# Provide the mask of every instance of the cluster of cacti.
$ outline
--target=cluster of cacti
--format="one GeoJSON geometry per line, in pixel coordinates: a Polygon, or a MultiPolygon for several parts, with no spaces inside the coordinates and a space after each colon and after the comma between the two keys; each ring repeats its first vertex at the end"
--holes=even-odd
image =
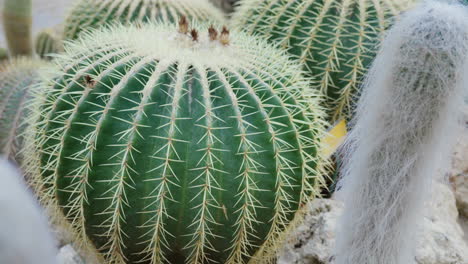
{"type": "Polygon", "coordinates": [[[353,130],[348,137],[348,146],[345,150],[348,157],[344,170],[343,195],[346,209],[337,234],[337,264],[375,263],[384,264],[413,263],[418,225],[424,219],[421,210],[429,192],[431,179],[442,169],[448,168],[451,149],[456,138],[457,123],[464,97],[468,89],[467,69],[468,61],[468,9],[458,4],[429,2],[412,11],[408,11],[389,32],[381,50],[370,71],[358,109],[356,122],[353,130]]]}
{"type": "Polygon", "coordinates": [[[232,23],[236,27],[264,38],[288,50],[292,57],[300,62],[312,80],[311,86],[327,96],[324,106],[327,111],[329,121],[333,123],[343,117],[349,118],[352,112],[353,103],[357,97],[361,79],[374,56],[382,34],[399,12],[406,9],[411,0],[333,0],[329,1],[317,0],[290,1],[280,0],[240,0],[240,6],[234,14],[232,23]]]}
{"type": "Polygon", "coordinates": [[[54,54],[60,53],[63,49],[62,37],[60,32],[56,29],[46,29],[38,33],[36,37],[35,42],[35,51],[38,56],[43,59],[49,60],[53,58],[54,54]]]}
{"type": "Polygon", "coordinates": [[[152,21],[159,21],[171,23],[177,23],[181,16],[186,16],[189,20],[210,21],[218,23],[224,21],[224,16],[221,10],[217,9],[209,0],[79,0],[72,9],[65,22],[64,35],[64,39],[76,39],[80,33],[91,28],[96,28],[111,24],[121,23],[126,25],[132,23],[138,23],[152,21]]]}
{"type": "Polygon", "coordinates": [[[35,60],[24,58],[20,58],[4,62],[0,67],[0,154],[6,156],[12,160],[16,160],[18,152],[21,148],[22,144],[22,134],[25,124],[23,124],[24,119],[28,114],[26,108],[30,95],[29,89],[39,81],[38,68],[42,67],[45,63],[35,60]]]}
{"type": "Polygon", "coordinates": [[[32,25],[32,0],[5,0],[4,3],[2,16],[3,20],[3,28],[4,28],[10,56],[31,55],[33,51],[32,48],[31,29],[32,25]]]}
{"type": "Polygon", "coordinates": [[[317,193],[322,183],[320,145],[323,123],[316,96],[307,89],[308,85],[299,65],[291,63],[283,52],[270,46],[264,41],[222,28],[199,26],[191,28],[183,16],[178,26],[165,23],[104,28],[82,36],[79,42],[71,43],[66,47],[66,54],[57,60],[58,70],[53,81],[45,82],[37,89],[27,136],[26,171],[34,176],[39,194],[43,202],[61,210],[82,242],[96,248],[108,263],[247,263],[255,253],[260,261],[268,261],[276,255],[267,253],[282,239],[283,231],[301,216],[301,207],[317,193]]]}
{"type": "Polygon", "coordinates": [[[0,213],[1,217],[0,226],[0,263],[5,264],[52,264],[56,263],[55,256],[55,242],[50,234],[46,220],[33,197],[29,192],[19,172],[10,164],[0,156],[0,175],[1,179],[0,190],[0,213]]]}

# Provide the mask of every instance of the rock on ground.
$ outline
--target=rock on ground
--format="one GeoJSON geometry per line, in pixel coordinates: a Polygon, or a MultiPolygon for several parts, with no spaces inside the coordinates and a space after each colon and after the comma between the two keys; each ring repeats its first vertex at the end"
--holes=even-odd
{"type": "MultiPolygon", "coordinates": [[[[458,214],[455,204],[455,199],[453,193],[447,185],[438,183],[434,183],[434,189],[433,193],[436,194],[429,205],[429,209],[422,223],[423,227],[418,245],[414,264],[468,264],[468,247],[463,238],[463,231],[457,222],[458,214]]],[[[280,255],[278,260],[278,264],[333,264],[333,259],[332,252],[334,245],[336,222],[343,209],[341,202],[335,200],[317,199],[309,205],[310,210],[303,225],[297,228],[296,232],[292,234],[290,239],[280,255]]]]}

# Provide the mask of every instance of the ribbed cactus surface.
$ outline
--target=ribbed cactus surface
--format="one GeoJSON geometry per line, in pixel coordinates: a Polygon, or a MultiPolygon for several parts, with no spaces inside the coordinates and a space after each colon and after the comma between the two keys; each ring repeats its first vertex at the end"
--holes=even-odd
{"type": "Polygon", "coordinates": [[[31,55],[33,51],[32,46],[31,27],[32,29],[32,0],[4,0],[2,3],[2,19],[4,32],[8,46],[9,55],[13,57],[25,55],[24,56],[31,55]]]}
{"type": "Polygon", "coordinates": [[[36,37],[35,42],[35,51],[38,56],[43,59],[52,59],[52,54],[56,54],[63,50],[63,45],[61,37],[61,33],[54,29],[46,29],[38,33],[36,37]]]}
{"type": "Polygon", "coordinates": [[[22,58],[4,62],[0,67],[0,154],[4,155],[13,160],[17,157],[17,152],[21,149],[22,139],[20,135],[24,129],[23,120],[29,114],[26,108],[27,102],[30,98],[29,88],[39,81],[38,72],[38,68],[42,67],[43,63],[36,61],[22,58]]]}
{"type": "Polygon", "coordinates": [[[264,37],[285,48],[297,59],[303,64],[304,68],[313,79],[313,87],[328,96],[324,104],[327,110],[329,120],[333,122],[338,120],[342,117],[349,117],[355,100],[358,94],[358,88],[363,75],[375,54],[379,42],[385,29],[389,26],[394,16],[406,8],[411,1],[395,0],[311,0],[296,1],[275,0],[241,0],[240,5],[233,17],[233,26],[264,37]]]}
{"type": "Polygon", "coordinates": [[[173,23],[177,23],[179,18],[183,15],[192,20],[220,22],[224,20],[224,16],[221,10],[217,8],[207,0],[79,0],[72,9],[66,20],[64,34],[64,39],[76,39],[80,33],[85,29],[94,28],[110,24],[120,23],[125,24],[141,22],[147,22],[153,20],[173,23]]]}
{"type": "MultiPolygon", "coordinates": [[[[293,220],[300,218],[300,207],[314,194],[323,181],[319,172],[322,163],[318,152],[322,130],[321,113],[316,103],[317,98],[307,90],[308,82],[301,74],[300,66],[292,64],[283,53],[264,42],[240,33],[231,34],[226,28],[189,27],[185,18],[178,25],[161,24],[101,29],[83,37],[82,41],[67,46],[67,55],[57,61],[62,75],[52,83],[45,83],[37,95],[32,119],[35,124],[28,132],[29,160],[26,170],[33,175],[40,175],[37,180],[43,200],[62,209],[77,235],[84,241],[88,237],[109,263],[246,263],[255,254],[262,256],[281,241],[282,233],[293,220]]],[[[266,257],[255,260],[267,261],[266,257]]]]}

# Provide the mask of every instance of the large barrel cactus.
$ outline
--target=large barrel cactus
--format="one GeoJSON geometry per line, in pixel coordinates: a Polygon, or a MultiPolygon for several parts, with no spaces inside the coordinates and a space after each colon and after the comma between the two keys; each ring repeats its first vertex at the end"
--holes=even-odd
{"type": "Polygon", "coordinates": [[[39,81],[38,69],[44,66],[44,62],[22,58],[4,62],[0,67],[0,154],[4,155],[15,161],[17,157],[18,152],[21,148],[22,144],[22,139],[21,135],[26,124],[23,123],[24,119],[28,114],[27,103],[30,98],[30,88],[39,81]]]}
{"type": "Polygon", "coordinates": [[[208,0],[79,0],[72,9],[66,20],[64,32],[64,39],[76,39],[83,29],[95,28],[114,23],[121,23],[126,24],[140,22],[147,22],[153,20],[175,23],[177,23],[180,16],[186,16],[189,20],[194,19],[202,21],[209,21],[220,22],[224,20],[224,16],[221,10],[217,8],[208,0]]]}
{"type": "Polygon", "coordinates": [[[327,95],[327,99],[324,103],[328,116],[329,121],[334,122],[343,117],[349,117],[352,112],[353,103],[358,94],[358,88],[362,77],[375,54],[379,42],[385,29],[390,25],[394,16],[402,10],[406,9],[411,0],[332,0],[326,1],[318,0],[287,1],[283,0],[241,0],[240,5],[233,17],[233,26],[264,37],[288,50],[293,56],[301,62],[309,77],[313,77],[313,87],[327,95]]]}
{"type": "Polygon", "coordinates": [[[35,124],[28,131],[26,171],[35,175],[39,194],[44,202],[61,210],[82,242],[96,248],[108,263],[247,263],[257,253],[255,260],[267,261],[266,255],[278,245],[286,228],[301,217],[301,206],[316,194],[323,181],[320,171],[323,163],[319,152],[323,123],[316,96],[307,91],[308,82],[301,74],[300,66],[291,63],[285,54],[264,42],[240,33],[230,34],[229,29],[200,26],[192,30],[183,17],[178,26],[169,24],[153,24],[128,27],[102,28],[90,34],[83,34],[80,42],[68,44],[65,56],[57,61],[60,78],[46,82],[38,92],[31,121],[35,124]]]}

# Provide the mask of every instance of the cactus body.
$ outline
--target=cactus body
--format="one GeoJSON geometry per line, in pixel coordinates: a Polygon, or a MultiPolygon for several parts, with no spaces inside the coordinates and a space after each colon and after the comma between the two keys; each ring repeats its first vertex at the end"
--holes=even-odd
{"type": "Polygon", "coordinates": [[[32,0],[5,0],[3,8],[3,22],[9,53],[9,55],[13,57],[23,55],[31,55],[33,51],[32,46],[31,27],[32,29],[32,0]]]}
{"type": "Polygon", "coordinates": [[[232,23],[236,27],[266,38],[275,43],[285,48],[297,59],[303,64],[304,68],[313,79],[313,88],[319,90],[328,97],[323,106],[327,109],[328,119],[333,123],[343,117],[349,117],[352,110],[353,102],[358,93],[359,82],[368,65],[371,61],[382,33],[389,26],[393,17],[406,8],[407,3],[412,1],[390,0],[311,0],[297,1],[275,0],[241,0],[240,5],[234,14],[232,23]]]}
{"type": "Polygon", "coordinates": [[[300,218],[300,208],[323,182],[320,172],[319,138],[322,131],[321,113],[315,102],[316,98],[306,92],[308,83],[302,76],[300,67],[289,62],[285,54],[260,41],[243,34],[230,35],[229,30],[200,27],[189,32],[187,23],[182,19],[178,30],[175,25],[163,24],[101,29],[66,48],[68,55],[57,61],[63,71],[54,84],[45,83],[37,98],[34,123],[28,134],[29,158],[27,171],[40,177],[36,181],[45,188],[41,192],[42,199],[61,208],[78,236],[89,238],[110,263],[246,263],[255,252],[262,256],[280,240],[282,231],[295,219],[300,218]]]}
{"type": "Polygon", "coordinates": [[[40,58],[48,60],[52,59],[52,54],[60,53],[63,49],[63,46],[61,38],[61,33],[57,32],[53,29],[47,29],[42,31],[36,36],[35,43],[35,52],[40,58]]]}
{"type": "Polygon", "coordinates": [[[240,1],[238,0],[210,0],[213,4],[222,9],[227,13],[229,13],[233,12],[234,8],[234,6],[240,1]]]}
{"type": "Polygon", "coordinates": [[[29,114],[26,108],[27,103],[30,98],[29,88],[39,81],[38,70],[44,63],[23,58],[6,61],[0,68],[0,154],[4,155],[15,161],[18,153],[22,145],[22,137],[20,136],[24,129],[25,124],[23,124],[24,118],[29,114]]]}
{"type": "Polygon", "coordinates": [[[421,211],[427,198],[431,180],[442,169],[449,168],[452,147],[457,136],[455,131],[462,131],[456,127],[463,104],[463,99],[468,89],[468,81],[466,74],[468,63],[468,19],[466,6],[429,2],[405,14],[389,32],[381,50],[372,67],[358,108],[357,121],[347,140],[349,155],[346,161],[342,197],[345,202],[345,209],[337,237],[337,264],[353,264],[357,263],[370,264],[397,264],[414,262],[414,240],[424,216],[421,211]]]}
{"type": "Polygon", "coordinates": [[[64,39],[76,39],[83,29],[95,28],[114,23],[119,23],[126,24],[138,22],[147,22],[153,20],[174,23],[178,22],[179,17],[183,16],[201,21],[207,21],[220,22],[224,20],[223,13],[207,0],[79,0],[69,15],[65,23],[64,35],[64,39]]]}

